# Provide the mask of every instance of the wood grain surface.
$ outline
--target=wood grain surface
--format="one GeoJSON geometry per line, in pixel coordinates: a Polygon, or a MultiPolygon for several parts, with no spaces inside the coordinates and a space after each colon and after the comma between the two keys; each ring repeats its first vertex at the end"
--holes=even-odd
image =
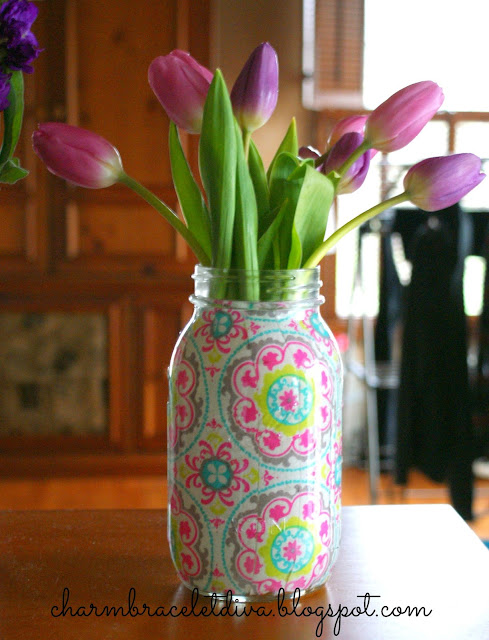
{"type": "Polygon", "coordinates": [[[0,640],[130,640],[247,638],[310,640],[317,637],[347,640],[489,640],[489,552],[451,507],[446,505],[351,507],[343,508],[343,532],[339,558],[327,587],[293,601],[258,603],[233,605],[226,614],[224,601],[216,604],[211,615],[202,616],[202,607],[212,608],[211,598],[201,596],[192,604],[192,593],[179,583],[169,555],[166,537],[166,512],[157,510],[31,511],[0,511],[0,640]],[[406,607],[424,607],[418,616],[408,614],[406,607]],[[120,608],[118,615],[108,614],[104,607],[120,608]]]}

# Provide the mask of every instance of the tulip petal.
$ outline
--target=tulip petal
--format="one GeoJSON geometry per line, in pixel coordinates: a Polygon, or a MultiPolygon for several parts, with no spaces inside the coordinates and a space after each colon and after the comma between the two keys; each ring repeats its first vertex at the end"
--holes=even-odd
{"type": "MultiPolygon", "coordinates": [[[[360,145],[363,141],[362,134],[355,132],[349,132],[344,134],[336,144],[331,149],[324,163],[322,170],[325,175],[329,174],[340,169],[345,162],[360,145]]],[[[369,169],[371,156],[369,151],[365,151],[353,164],[340,179],[337,188],[337,193],[340,194],[350,193],[356,190],[363,184],[369,169]]]]}
{"type": "Polygon", "coordinates": [[[199,133],[201,128],[203,111],[205,101],[213,75],[209,70],[202,66],[186,52],[179,50],[175,50],[166,56],[159,56],[152,61],[148,70],[148,81],[153,91],[170,119],[180,127],[191,133],[199,133]]]}
{"type": "Polygon", "coordinates": [[[231,98],[234,113],[241,127],[245,131],[252,132],[267,122],[271,116],[277,104],[278,92],[278,60],[276,52],[270,44],[266,42],[260,45],[252,52],[240,73],[232,89],[231,98]]]}
{"type": "Polygon", "coordinates": [[[328,148],[330,148],[336,144],[345,133],[355,132],[363,135],[368,115],[354,115],[352,116],[347,116],[336,123],[331,132],[328,142],[328,148]]]}
{"type": "Polygon", "coordinates": [[[395,93],[371,113],[366,123],[365,130],[365,138],[373,148],[385,152],[392,152],[405,146],[414,139],[435,114],[443,102],[444,97],[442,89],[435,83],[430,81],[422,81],[408,86],[395,93]]]}
{"type": "Polygon", "coordinates": [[[110,186],[118,181],[119,177],[123,172],[122,164],[119,153],[108,141],[93,132],[77,127],[61,123],[50,122],[39,125],[38,130],[34,132],[32,138],[34,150],[46,165],[50,172],[74,184],[88,188],[101,188],[110,186]]]}
{"type": "Polygon", "coordinates": [[[412,203],[426,211],[437,211],[448,207],[458,202],[485,178],[485,174],[481,172],[481,160],[473,154],[463,153],[450,156],[429,158],[418,163],[409,169],[404,179],[404,188],[412,203]]]}

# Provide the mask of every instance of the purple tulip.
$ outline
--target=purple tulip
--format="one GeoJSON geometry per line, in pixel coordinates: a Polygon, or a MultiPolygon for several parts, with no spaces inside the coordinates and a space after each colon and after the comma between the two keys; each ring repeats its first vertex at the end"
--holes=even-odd
{"type": "Polygon", "coordinates": [[[74,184],[88,188],[100,188],[107,187],[117,182],[123,171],[120,155],[116,148],[103,138],[95,133],[73,126],[62,123],[49,122],[40,125],[32,137],[34,151],[46,165],[50,172],[74,184]]]}
{"type": "Polygon", "coordinates": [[[278,58],[276,52],[270,44],[266,42],[259,45],[251,54],[234,84],[231,94],[231,99],[234,113],[243,131],[251,132],[265,124],[271,116],[277,104],[278,92],[278,58]]]}
{"type": "Polygon", "coordinates": [[[481,159],[471,153],[463,153],[450,156],[429,158],[422,161],[410,168],[405,177],[403,184],[410,201],[424,211],[437,211],[448,207],[456,203],[483,180],[485,176],[481,171],[481,159]]]}
{"type": "Polygon", "coordinates": [[[313,147],[309,145],[310,146],[303,146],[299,148],[298,153],[299,158],[304,159],[316,159],[320,158],[321,155],[318,150],[313,147]]]}
{"type": "MultiPolygon", "coordinates": [[[[363,141],[363,136],[357,132],[350,132],[344,134],[336,144],[334,145],[329,153],[323,166],[323,171],[326,175],[332,171],[337,171],[359,146],[363,141]]],[[[367,175],[370,164],[370,152],[366,151],[353,164],[341,178],[337,188],[337,194],[350,193],[358,189],[363,183],[367,175]]]]}
{"type": "Polygon", "coordinates": [[[328,147],[333,147],[345,133],[356,132],[363,135],[368,116],[364,115],[354,115],[352,116],[348,116],[337,122],[330,134],[328,142],[328,147]]]}
{"type": "Polygon", "coordinates": [[[191,133],[200,133],[201,129],[204,105],[213,76],[212,72],[202,66],[188,53],[181,50],[174,50],[169,55],[156,57],[150,64],[148,72],[148,78],[150,86],[169,117],[177,126],[186,130],[191,133]]]}
{"type": "Polygon", "coordinates": [[[435,83],[430,81],[423,81],[407,86],[394,94],[372,112],[368,118],[365,129],[365,138],[373,148],[385,152],[390,152],[402,148],[412,141],[437,112],[443,101],[444,97],[442,89],[435,83]]]}

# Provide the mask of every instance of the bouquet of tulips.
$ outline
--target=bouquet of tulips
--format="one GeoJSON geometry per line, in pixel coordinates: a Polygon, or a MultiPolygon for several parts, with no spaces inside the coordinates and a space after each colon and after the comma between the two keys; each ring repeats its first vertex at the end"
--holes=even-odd
{"type": "MultiPolygon", "coordinates": [[[[335,243],[349,231],[387,208],[408,200],[425,211],[434,211],[453,205],[484,178],[479,157],[467,153],[426,159],[410,168],[404,179],[404,192],[365,210],[325,239],[329,211],[335,197],[358,189],[366,178],[372,155],[377,151],[392,152],[408,144],[437,112],[443,100],[442,89],[432,81],[418,82],[397,92],[367,116],[353,116],[340,121],[332,131],[326,150],[322,154],[310,147],[299,147],[294,118],[291,123],[267,170],[251,137],[253,132],[267,122],[276,107],[278,92],[278,62],[276,53],[269,43],[262,43],[251,54],[230,92],[219,69],[213,74],[185,52],[178,50],[152,60],[148,75],[150,85],[170,119],[169,147],[173,180],[184,220],[143,186],[124,172],[118,151],[108,142],[94,133],[61,123],[42,123],[33,135],[33,147],[51,172],[75,184],[90,188],[106,187],[118,182],[127,185],[149,202],[183,236],[202,265],[225,269],[245,269],[253,272],[268,269],[294,269],[315,267],[335,243]],[[181,145],[178,127],[199,136],[199,168],[204,194],[190,168],[181,145]]],[[[240,293],[245,300],[259,299],[259,291],[251,284],[249,289],[240,293]]]]}

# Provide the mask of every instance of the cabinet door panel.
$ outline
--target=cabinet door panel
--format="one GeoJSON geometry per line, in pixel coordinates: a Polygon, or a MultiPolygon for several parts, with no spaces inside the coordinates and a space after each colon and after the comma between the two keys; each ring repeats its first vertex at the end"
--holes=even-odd
{"type": "Polygon", "coordinates": [[[175,2],[159,0],[146,0],[139,8],[133,0],[104,1],[96,0],[77,0],[73,27],[75,31],[76,63],[74,71],[77,77],[77,87],[71,86],[72,94],[68,96],[69,118],[77,120],[80,125],[94,130],[105,136],[119,149],[127,172],[137,178],[154,183],[170,183],[170,173],[167,149],[168,120],[148,84],[147,75],[148,66],[154,57],[168,53],[176,46],[176,29],[175,2]]]}
{"type": "Polygon", "coordinates": [[[159,217],[157,213],[144,204],[121,208],[119,204],[109,205],[83,205],[78,208],[79,213],[80,255],[98,255],[102,254],[116,256],[133,254],[134,255],[163,255],[171,253],[174,245],[173,234],[169,232],[167,223],[159,217]]]}
{"type": "MultiPolygon", "coordinates": [[[[168,119],[148,84],[147,73],[150,62],[158,55],[164,55],[177,46],[178,17],[176,1],[146,0],[143,10],[136,10],[133,0],[67,0],[66,5],[66,30],[67,36],[66,71],[67,75],[66,98],[68,122],[87,128],[100,134],[119,149],[126,172],[152,190],[171,207],[175,207],[168,153],[168,119]]],[[[176,256],[178,249],[174,231],[147,203],[121,185],[101,190],[68,189],[59,222],[64,227],[59,233],[65,238],[60,267],[64,268],[68,257],[71,271],[80,257],[79,267],[82,271],[118,268],[111,259],[124,257],[144,260],[148,256],[163,262],[176,256]]],[[[126,271],[129,265],[120,263],[120,268],[126,271]]],[[[134,272],[141,271],[134,261],[134,272]]]]}
{"type": "Polygon", "coordinates": [[[0,256],[18,256],[22,254],[24,250],[25,240],[25,229],[22,208],[19,202],[11,202],[8,204],[0,201],[0,219],[2,220],[0,238],[0,256]]]}

